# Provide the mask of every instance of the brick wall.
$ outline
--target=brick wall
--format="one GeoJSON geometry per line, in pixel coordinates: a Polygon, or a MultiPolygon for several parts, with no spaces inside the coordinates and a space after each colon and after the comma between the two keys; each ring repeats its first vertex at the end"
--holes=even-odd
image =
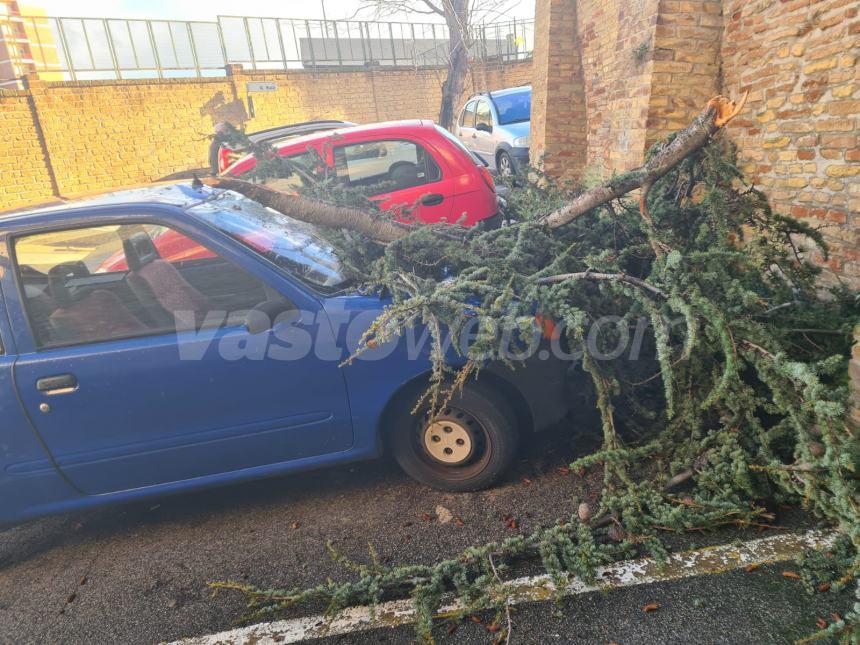
{"type": "Polygon", "coordinates": [[[646,149],[646,125],[653,67],[650,54],[653,50],[658,0],[586,0],[578,3],[578,29],[582,43],[582,52],[585,75],[585,91],[588,120],[587,165],[598,174],[604,176],[614,171],[622,171],[639,165],[646,149]]]}
{"type": "Polygon", "coordinates": [[[729,128],[729,135],[738,143],[743,170],[766,191],[774,207],[821,227],[833,250],[828,261],[813,252],[813,259],[860,287],[860,105],[860,19],[856,0],[794,0],[786,3],[775,0],[725,0],[724,7],[725,28],[722,49],[724,91],[734,96],[750,91],[746,112],[729,128]]]}
{"type": "Polygon", "coordinates": [[[14,203],[25,203],[43,200],[50,197],[53,193],[51,177],[32,112],[29,96],[26,92],[10,91],[0,93],[0,132],[4,132],[3,141],[3,151],[0,155],[0,206],[4,201],[14,203]]]}
{"type": "Polygon", "coordinates": [[[212,133],[213,119],[230,110],[231,86],[225,80],[186,82],[181,81],[46,83],[32,80],[28,83],[60,194],[69,195],[118,185],[139,183],[193,167],[199,167],[206,154],[206,135],[212,133]]]}
{"type": "Polygon", "coordinates": [[[658,140],[686,126],[703,108],[709,99],[720,93],[720,52],[723,29],[722,0],[679,1],[675,0],[660,0],[658,9],[653,50],[646,55],[653,61],[645,140],[646,150],[658,140]]]}
{"type": "MultiPolygon", "coordinates": [[[[586,130],[586,171],[605,176],[639,166],[652,143],[687,125],[713,95],[724,93],[736,99],[749,90],[747,109],[726,130],[737,144],[742,169],[768,196],[774,208],[820,226],[832,252],[827,260],[812,248],[807,255],[825,269],[825,278],[860,287],[860,59],[860,5],[854,0],[537,0],[533,146],[552,155],[554,133],[586,130]],[[584,87],[580,91],[574,74],[556,64],[561,51],[568,61],[581,59],[584,87]],[[583,118],[572,117],[583,100],[586,108],[583,118]]],[[[582,165],[564,163],[562,159],[547,169],[563,177],[582,176],[582,165]]]]}
{"type": "Polygon", "coordinates": [[[543,0],[536,12],[535,39],[555,43],[553,47],[538,49],[533,61],[533,96],[531,132],[533,144],[531,152],[533,160],[542,160],[546,171],[559,176],[578,176],[586,164],[587,124],[584,89],[585,85],[577,22],[577,7],[566,0],[543,0]]]}
{"type": "Polygon", "coordinates": [[[667,0],[538,0],[535,43],[553,43],[548,49],[535,48],[535,108],[533,116],[533,140],[544,155],[548,172],[569,177],[579,176],[585,168],[590,175],[605,176],[639,166],[648,148],[658,139],[686,125],[718,91],[722,27],[721,0],[682,1],[667,0]],[[557,141],[558,134],[583,131],[587,132],[585,144],[565,138],[557,141]],[[550,106],[548,122],[544,121],[544,105],[550,106]],[[574,156],[581,151],[585,156],[583,164],[574,156]],[[572,164],[564,158],[573,155],[575,160],[572,164]],[[578,142],[580,150],[570,150],[578,142]]]}
{"type": "MultiPolygon", "coordinates": [[[[6,147],[0,158],[0,209],[15,208],[42,201],[57,195],[65,196],[147,182],[204,166],[214,124],[224,121],[245,125],[250,132],[285,123],[324,118],[336,118],[362,123],[409,118],[436,119],[445,70],[432,69],[376,71],[245,73],[233,66],[227,78],[102,81],[59,83],[28,79],[26,91],[0,93],[0,122],[6,147]],[[252,93],[254,117],[250,113],[246,81],[277,81],[277,91],[252,93]]],[[[511,64],[476,66],[466,83],[466,93],[526,83],[530,80],[530,61],[511,64]]]]}
{"type": "Polygon", "coordinates": [[[645,151],[652,69],[651,54],[654,44],[658,0],[537,0],[535,30],[534,76],[532,139],[536,158],[543,158],[545,169],[552,174],[569,178],[579,177],[583,172],[605,176],[614,171],[635,167],[640,163],[645,151]]]}

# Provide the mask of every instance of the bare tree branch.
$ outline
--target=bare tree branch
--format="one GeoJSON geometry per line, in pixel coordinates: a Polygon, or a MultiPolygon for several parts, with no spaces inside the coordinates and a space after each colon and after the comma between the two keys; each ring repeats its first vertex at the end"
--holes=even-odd
{"type": "Polygon", "coordinates": [[[423,3],[433,12],[443,17],[445,16],[444,11],[430,0],[422,0],[423,3]]]}
{"type": "Polygon", "coordinates": [[[437,122],[443,127],[450,130],[453,126],[458,102],[463,93],[470,65],[469,54],[475,31],[475,25],[488,20],[491,15],[495,20],[507,9],[513,6],[514,0],[362,0],[353,17],[365,10],[372,10],[375,18],[388,17],[400,14],[408,14],[437,15],[443,18],[448,29],[448,39],[446,57],[447,74],[442,84],[442,94],[437,122]]]}

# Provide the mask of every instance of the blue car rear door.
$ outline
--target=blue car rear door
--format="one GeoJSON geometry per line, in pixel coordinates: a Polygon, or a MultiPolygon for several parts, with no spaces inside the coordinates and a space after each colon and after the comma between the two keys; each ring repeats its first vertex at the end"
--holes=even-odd
{"type": "Polygon", "coordinates": [[[102,208],[98,220],[68,222],[10,238],[11,268],[2,278],[19,349],[15,377],[21,401],[59,468],[74,485],[87,494],[100,494],[249,469],[346,450],[354,440],[345,383],[337,361],[321,361],[319,343],[334,343],[330,334],[316,332],[328,322],[317,300],[250,252],[208,229],[149,211],[129,214],[128,207],[107,218],[102,208]],[[292,303],[278,324],[253,334],[245,327],[246,312],[261,303],[292,303]]]}

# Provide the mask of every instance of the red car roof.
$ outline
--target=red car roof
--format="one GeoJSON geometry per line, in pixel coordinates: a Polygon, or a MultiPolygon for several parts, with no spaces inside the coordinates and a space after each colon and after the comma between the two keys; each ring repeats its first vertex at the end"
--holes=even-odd
{"type": "Polygon", "coordinates": [[[280,144],[274,145],[278,149],[295,146],[334,137],[341,137],[350,138],[354,135],[361,135],[370,133],[394,136],[413,133],[417,130],[434,129],[434,122],[426,120],[403,120],[353,126],[323,131],[289,139],[280,144]]]}

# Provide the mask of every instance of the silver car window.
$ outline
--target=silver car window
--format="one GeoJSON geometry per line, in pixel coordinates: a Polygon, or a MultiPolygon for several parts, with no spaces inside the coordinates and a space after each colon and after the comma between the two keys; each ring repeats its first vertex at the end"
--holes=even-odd
{"type": "Polygon", "coordinates": [[[484,100],[477,101],[476,118],[476,125],[483,124],[487,126],[492,126],[492,116],[489,104],[484,100]]]}
{"type": "Polygon", "coordinates": [[[460,119],[460,126],[464,127],[475,128],[475,111],[476,101],[470,101],[464,109],[460,119]]]}

